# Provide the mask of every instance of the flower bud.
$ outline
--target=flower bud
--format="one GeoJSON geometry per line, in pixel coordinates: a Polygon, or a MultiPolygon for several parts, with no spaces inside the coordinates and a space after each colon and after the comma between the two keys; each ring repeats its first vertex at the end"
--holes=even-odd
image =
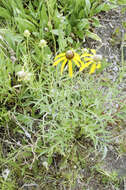
{"type": "Polygon", "coordinates": [[[29,81],[31,77],[31,73],[27,72],[26,73],[23,69],[22,71],[17,72],[17,76],[22,80],[26,80],[29,81]]]}
{"type": "Polygon", "coordinates": [[[25,30],[24,33],[24,35],[27,39],[29,37],[31,33],[30,34],[29,30],[25,30]]]}
{"type": "Polygon", "coordinates": [[[97,54],[93,56],[93,60],[97,62],[102,60],[102,55],[97,54]]]}
{"type": "Polygon", "coordinates": [[[15,56],[12,56],[10,57],[13,63],[15,63],[16,59],[17,60],[15,56]]]}
{"type": "Polygon", "coordinates": [[[43,48],[47,45],[47,42],[43,39],[41,40],[40,41],[39,45],[42,49],[43,48]]]}

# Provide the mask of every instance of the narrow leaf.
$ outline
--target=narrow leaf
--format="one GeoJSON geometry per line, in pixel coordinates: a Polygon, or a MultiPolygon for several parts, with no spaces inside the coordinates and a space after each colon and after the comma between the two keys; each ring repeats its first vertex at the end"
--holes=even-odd
{"type": "Polygon", "coordinates": [[[86,36],[93,39],[97,41],[100,41],[101,43],[101,38],[96,34],[92,32],[88,31],[86,31],[86,36]]]}

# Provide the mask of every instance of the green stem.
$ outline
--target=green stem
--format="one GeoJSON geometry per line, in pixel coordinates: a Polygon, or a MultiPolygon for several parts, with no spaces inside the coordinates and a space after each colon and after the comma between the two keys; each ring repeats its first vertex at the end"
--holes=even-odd
{"type": "Polygon", "coordinates": [[[29,47],[29,41],[27,36],[26,44],[26,48],[28,56],[28,61],[25,62],[24,67],[25,68],[26,66],[26,71],[28,69],[30,64],[29,64],[31,61],[31,59],[29,47]]]}
{"type": "Polygon", "coordinates": [[[56,42],[55,37],[52,31],[53,27],[52,26],[52,18],[51,17],[49,4],[48,0],[45,2],[47,2],[47,6],[49,18],[49,22],[47,23],[49,23],[49,27],[51,31],[52,36],[54,45],[54,53],[56,56],[56,42]]]}

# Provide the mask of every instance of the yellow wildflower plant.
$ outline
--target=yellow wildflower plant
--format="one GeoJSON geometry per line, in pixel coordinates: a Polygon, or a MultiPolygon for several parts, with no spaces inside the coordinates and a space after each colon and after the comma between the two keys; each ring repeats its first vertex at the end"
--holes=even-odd
{"type": "Polygon", "coordinates": [[[86,68],[91,65],[91,67],[89,73],[89,74],[93,74],[97,68],[98,69],[101,68],[101,64],[102,56],[101,55],[97,55],[96,52],[96,50],[94,49],[92,49],[90,50],[92,54],[91,54],[87,51],[84,52],[81,57],[82,58],[84,59],[85,64],[84,64],[80,67],[80,71],[82,71],[86,68]]]}
{"type": "Polygon", "coordinates": [[[53,66],[56,66],[60,63],[62,63],[61,68],[61,75],[62,75],[65,65],[68,64],[69,74],[70,77],[74,76],[73,75],[73,71],[72,64],[74,63],[78,67],[80,68],[83,64],[83,63],[80,58],[79,54],[75,53],[73,50],[69,50],[65,53],[61,53],[56,56],[54,60],[53,66]]]}

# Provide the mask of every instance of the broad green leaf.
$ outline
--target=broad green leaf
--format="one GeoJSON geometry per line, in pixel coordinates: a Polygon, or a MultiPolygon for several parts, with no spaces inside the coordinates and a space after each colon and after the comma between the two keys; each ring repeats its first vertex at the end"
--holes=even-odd
{"type": "Polygon", "coordinates": [[[78,21],[77,28],[77,29],[83,32],[82,30],[86,28],[86,29],[89,28],[89,23],[88,19],[81,19],[79,23],[78,21]]]}
{"type": "Polygon", "coordinates": [[[104,6],[102,10],[103,11],[108,11],[112,9],[117,8],[119,6],[112,4],[104,4],[104,6]]]}
{"type": "Polygon", "coordinates": [[[7,9],[7,10],[12,11],[12,1],[14,0],[2,0],[0,3],[3,4],[1,5],[7,9]]]}
{"type": "Polygon", "coordinates": [[[89,13],[91,6],[90,0],[85,0],[85,3],[86,9],[88,12],[89,13]]]}
{"type": "Polygon", "coordinates": [[[91,5],[90,0],[85,0],[85,10],[84,8],[86,15],[87,18],[90,11],[91,5]]]}
{"type": "Polygon", "coordinates": [[[40,25],[41,27],[45,27],[47,25],[48,21],[47,10],[44,4],[43,3],[42,10],[40,12],[40,25]]]}
{"type": "Polygon", "coordinates": [[[118,4],[121,5],[126,5],[126,0],[118,0],[118,4]]]}
{"type": "Polygon", "coordinates": [[[102,26],[99,21],[99,19],[97,17],[93,17],[92,20],[92,22],[93,20],[92,25],[96,27],[101,27],[102,26]]]}
{"type": "Polygon", "coordinates": [[[86,31],[86,36],[93,39],[97,41],[100,41],[101,43],[101,38],[96,34],[92,32],[88,31],[86,31]]]}
{"type": "Polygon", "coordinates": [[[92,8],[90,15],[91,16],[95,15],[101,12],[102,11],[108,11],[114,8],[117,8],[117,5],[111,4],[103,3],[101,4],[96,7],[95,6],[93,7],[92,8]]]}
{"type": "Polygon", "coordinates": [[[26,30],[27,29],[28,30],[32,32],[32,31],[36,31],[36,29],[35,25],[31,22],[25,19],[18,17],[16,17],[15,20],[17,24],[17,26],[19,30],[19,31],[23,33],[25,29],[26,30]]]}
{"type": "Polygon", "coordinates": [[[59,30],[57,29],[53,29],[52,32],[53,34],[59,36],[59,30]]]}
{"type": "Polygon", "coordinates": [[[104,9],[104,4],[100,4],[100,5],[93,9],[92,11],[92,15],[98,14],[100,12],[104,9]]]}
{"type": "Polygon", "coordinates": [[[13,48],[14,48],[15,44],[16,42],[16,44],[21,42],[23,39],[22,35],[18,34],[17,34],[14,32],[8,29],[0,29],[0,35],[4,37],[4,38],[7,42],[10,47],[13,48]]]}
{"type": "Polygon", "coordinates": [[[7,19],[10,19],[11,17],[9,13],[9,11],[2,7],[0,7],[0,17],[7,19]]]}

